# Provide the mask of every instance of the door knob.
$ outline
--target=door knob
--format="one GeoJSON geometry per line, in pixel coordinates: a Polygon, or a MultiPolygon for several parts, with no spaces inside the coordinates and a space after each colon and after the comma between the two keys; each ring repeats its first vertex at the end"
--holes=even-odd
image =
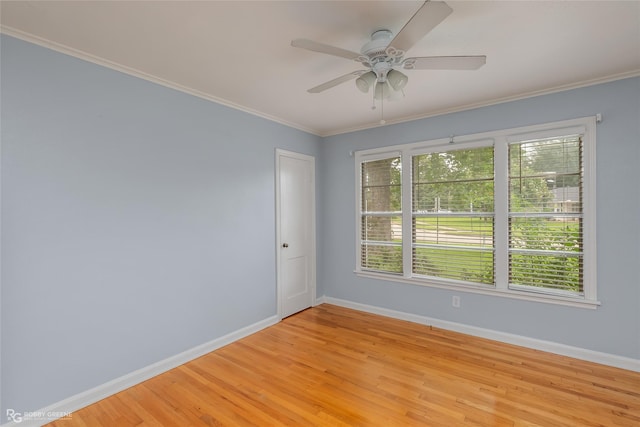
{"type": "Polygon", "coordinates": [[[288,248],[289,247],[288,243],[283,243],[282,246],[284,248],[288,248]]]}

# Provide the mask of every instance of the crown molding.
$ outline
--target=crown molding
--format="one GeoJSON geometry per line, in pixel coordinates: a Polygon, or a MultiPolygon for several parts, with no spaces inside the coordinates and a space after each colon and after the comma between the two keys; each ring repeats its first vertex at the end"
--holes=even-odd
{"type": "Polygon", "coordinates": [[[527,92],[516,95],[502,97],[480,102],[467,104],[450,108],[433,111],[425,114],[409,116],[397,119],[386,120],[385,125],[374,124],[342,129],[331,132],[318,134],[323,138],[343,134],[385,126],[408,122],[459,112],[510,102],[550,94],[591,86],[634,77],[640,77],[640,69],[627,72],[615,74],[597,78],[585,80],[568,84],[560,85],[545,89],[527,92]]]}
{"type": "Polygon", "coordinates": [[[303,126],[230,101],[144,72],[85,52],[5,25],[0,25],[0,32],[7,35],[74,57],[167,87],[176,90],[231,108],[323,138],[418,120],[495,105],[574,89],[596,85],[618,80],[640,76],[640,69],[571,83],[509,96],[432,111],[428,113],[387,120],[385,124],[373,123],[325,132],[303,126]]]}
{"type": "Polygon", "coordinates": [[[0,32],[7,35],[42,47],[111,69],[163,86],[222,105],[234,109],[314,135],[321,136],[317,131],[272,115],[267,114],[230,101],[156,76],[88,53],[14,28],[6,25],[0,25],[0,32]]]}

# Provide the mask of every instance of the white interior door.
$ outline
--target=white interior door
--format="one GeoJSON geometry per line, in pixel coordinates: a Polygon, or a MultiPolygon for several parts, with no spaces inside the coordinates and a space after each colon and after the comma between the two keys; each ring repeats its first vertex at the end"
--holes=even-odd
{"type": "Polygon", "coordinates": [[[315,161],[313,157],[281,150],[276,150],[276,194],[277,262],[278,314],[283,318],[312,306],[315,299],[315,161]]]}

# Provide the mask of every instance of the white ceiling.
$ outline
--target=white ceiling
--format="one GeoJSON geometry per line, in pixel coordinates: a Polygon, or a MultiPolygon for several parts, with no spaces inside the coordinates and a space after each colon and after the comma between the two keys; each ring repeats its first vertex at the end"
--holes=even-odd
{"type": "MultiPolygon", "coordinates": [[[[307,89],[362,67],[354,61],[290,47],[291,39],[305,38],[358,52],[374,30],[386,28],[396,34],[421,5],[422,1],[101,1],[3,1],[1,5],[1,24],[4,33],[43,45],[323,136],[380,125],[380,109],[373,112],[371,95],[360,92],[351,81],[319,94],[307,94],[307,89]]],[[[384,114],[387,124],[629,76],[640,75],[640,1],[447,1],[454,12],[408,52],[408,56],[455,55],[487,55],[487,65],[476,71],[405,71],[409,78],[404,99],[384,104],[384,114]]]]}

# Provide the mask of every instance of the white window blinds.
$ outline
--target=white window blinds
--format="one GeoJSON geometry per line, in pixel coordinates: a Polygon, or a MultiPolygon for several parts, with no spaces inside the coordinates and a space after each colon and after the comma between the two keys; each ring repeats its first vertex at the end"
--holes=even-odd
{"type": "Polygon", "coordinates": [[[360,263],[362,269],[402,274],[403,267],[402,250],[402,209],[401,161],[399,156],[361,162],[361,199],[360,230],[361,238],[360,263]]]}
{"type": "Polygon", "coordinates": [[[524,287],[549,292],[583,295],[583,144],[581,135],[573,135],[512,143],[509,147],[509,286],[513,288],[524,287]]]}
{"type": "Polygon", "coordinates": [[[365,150],[355,153],[357,192],[356,226],[357,274],[378,277],[385,276],[394,281],[443,288],[457,288],[466,291],[590,308],[597,306],[596,219],[595,116],[564,121],[462,136],[455,139],[441,139],[365,150]]]}
{"type": "Polygon", "coordinates": [[[412,167],[412,240],[412,267],[415,275],[490,285],[494,284],[494,164],[493,146],[437,152],[413,156],[412,167]]]}

